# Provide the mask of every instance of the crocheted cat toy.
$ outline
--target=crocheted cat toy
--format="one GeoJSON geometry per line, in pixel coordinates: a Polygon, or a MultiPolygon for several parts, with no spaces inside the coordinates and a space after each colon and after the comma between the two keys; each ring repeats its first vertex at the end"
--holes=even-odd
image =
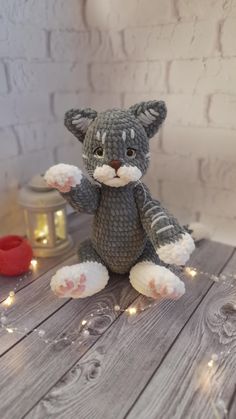
{"type": "Polygon", "coordinates": [[[160,202],[152,198],[148,189],[140,180],[147,170],[150,158],[149,147],[149,139],[153,137],[166,117],[166,107],[163,101],[140,102],[126,110],[114,109],[99,113],[91,109],[72,109],[65,114],[65,125],[83,144],[83,159],[85,167],[93,182],[88,179],[77,167],[65,164],[59,164],[50,168],[44,175],[48,185],[57,189],[76,211],[94,214],[92,237],[80,244],[78,251],[79,263],[61,268],[51,279],[51,288],[58,297],[82,298],[93,295],[105,287],[109,278],[109,271],[122,274],[129,272],[130,283],[139,292],[149,297],[156,298],[160,295],[167,298],[180,298],[185,292],[184,283],[162,263],[184,265],[195,247],[192,237],[188,233],[166,209],[161,206],[160,202]]]}

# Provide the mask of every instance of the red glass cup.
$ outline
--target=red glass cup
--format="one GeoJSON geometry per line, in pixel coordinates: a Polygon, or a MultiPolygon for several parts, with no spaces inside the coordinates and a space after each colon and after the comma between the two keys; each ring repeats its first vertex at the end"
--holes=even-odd
{"type": "Polygon", "coordinates": [[[14,235],[11,235],[0,238],[0,274],[7,276],[15,276],[20,275],[28,271],[33,254],[32,248],[28,241],[24,238],[19,236],[14,235]]]}

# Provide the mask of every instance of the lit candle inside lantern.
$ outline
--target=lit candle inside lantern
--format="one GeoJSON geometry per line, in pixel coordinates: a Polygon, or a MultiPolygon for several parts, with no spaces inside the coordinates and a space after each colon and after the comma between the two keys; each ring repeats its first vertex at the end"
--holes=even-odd
{"type": "Polygon", "coordinates": [[[49,229],[47,222],[47,218],[46,214],[40,213],[41,214],[37,214],[35,218],[36,223],[36,227],[34,230],[34,236],[36,241],[43,244],[47,244],[48,243],[49,229]]]}
{"type": "Polygon", "coordinates": [[[19,201],[24,210],[24,214],[27,234],[28,238],[32,244],[34,255],[37,257],[46,257],[57,256],[63,253],[72,247],[72,241],[68,233],[67,227],[66,202],[57,190],[50,188],[46,183],[42,175],[36,175],[30,180],[29,184],[22,188],[19,197],[19,201]]]}

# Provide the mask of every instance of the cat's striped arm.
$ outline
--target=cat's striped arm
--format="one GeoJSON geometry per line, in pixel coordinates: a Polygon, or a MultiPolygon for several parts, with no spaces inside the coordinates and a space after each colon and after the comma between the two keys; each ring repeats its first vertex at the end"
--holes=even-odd
{"type": "Polygon", "coordinates": [[[141,222],[157,253],[162,261],[168,264],[184,265],[186,263],[195,247],[193,240],[184,227],[180,226],[178,222],[166,209],[162,207],[159,201],[153,199],[147,187],[143,184],[139,183],[135,188],[135,196],[140,216],[141,222]]]}
{"type": "Polygon", "coordinates": [[[90,182],[90,180],[85,177],[81,171],[81,170],[74,166],[66,164],[60,164],[53,166],[46,172],[44,177],[48,185],[58,190],[61,194],[74,209],[79,212],[83,212],[91,214],[95,213],[98,207],[100,199],[100,187],[90,182]]]}

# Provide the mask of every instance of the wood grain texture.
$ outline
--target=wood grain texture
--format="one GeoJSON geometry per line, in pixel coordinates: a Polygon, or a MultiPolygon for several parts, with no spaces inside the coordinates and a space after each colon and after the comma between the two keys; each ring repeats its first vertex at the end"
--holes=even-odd
{"type": "MultiPolygon", "coordinates": [[[[221,406],[221,399],[227,407],[235,391],[236,383],[236,279],[228,279],[214,284],[184,329],[157,371],[127,417],[129,419],[146,418],[153,419],[159,417],[166,419],[172,418],[179,419],[189,418],[194,419],[205,418],[209,419],[224,418],[224,413],[221,406]],[[212,365],[207,363],[212,359],[212,354],[219,358],[212,365]]],[[[236,253],[225,269],[223,273],[236,273],[236,253]]],[[[232,411],[236,408],[232,407],[232,411]]]]}
{"type": "Polygon", "coordinates": [[[48,339],[58,339],[62,336],[71,336],[76,343],[72,345],[64,341],[57,344],[47,345],[38,337],[36,333],[32,333],[23,339],[0,359],[0,392],[1,396],[0,413],[1,419],[19,419],[38,402],[63,375],[70,370],[73,366],[80,358],[99,338],[103,334],[105,330],[109,329],[115,319],[118,315],[113,306],[118,303],[121,307],[127,307],[138,295],[136,291],[131,287],[127,278],[116,275],[109,281],[109,285],[102,291],[98,294],[86,299],[78,300],[71,300],[42,324],[40,327],[45,330],[48,339]],[[80,326],[82,319],[87,318],[92,312],[94,315],[91,334],[87,339],[74,336],[76,331],[80,326]],[[110,314],[101,316],[96,311],[101,305],[110,306],[110,314]]]}
{"type": "Polygon", "coordinates": [[[236,417],[236,388],[235,386],[235,391],[233,399],[231,405],[230,404],[229,409],[228,418],[226,419],[235,419],[236,417]]]}
{"type": "Polygon", "coordinates": [[[68,225],[68,229],[72,237],[74,244],[73,248],[66,253],[61,256],[57,257],[47,258],[37,258],[38,262],[38,266],[36,270],[28,273],[24,275],[13,277],[0,276],[0,303],[6,298],[11,290],[18,284],[17,292],[21,289],[25,287],[29,284],[37,279],[42,275],[62,261],[67,259],[70,255],[74,254],[78,243],[88,237],[90,232],[91,216],[83,215],[78,216],[73,214],[69,218],[68,225]],[[23,278],[23,282],[19,283],[19,278],[23,278]]]}
{"type": "MultiPolygon", "coordinates": [[[[63,379],[59,381],[27,415],[27,419],[52,418],[75,418],[86,419],[113,418],[118,419],[124,417],[161,363],[190,317],[200,303],[203,297],[213,284],[210,280],[201,276],[196,280],[186,279],[187,292],[185,296],[177,302],[169,301],[160,301],[157,306],[134,317],[128,317],[125,313],[117,319],[114,323],[70,371],[63,379]]],[[[217,274],[232,254],[232,248],[214,243],[203,243],[201,247],[196,250],[191,260],[191,264],[203,270],[217,274]]],[[[138,297],[134,305],[143,304],[144,297],[138,297]]],[[[186,349],[182,347],[177,357],[186,349]]],[[[141,419],[148,418],[145,414],[140,416],[141,419]]]]}
{"type": "MultiPolygon", "coordinates": [[[[7,308],[7,316],[8,322],[7,327],[14,328],[16,327],[22,331],[22,333],[7,333],[4,329],[0,328],[0,357],[8,350],[19,341],[33,329],[43,322],[62,306],[68,302],[68,299],[58,299],[53,293],[50,288],[50,282],[51,278],[60,267],[77,263],[77,256],[75,255],[64,261],[41,276],[39,280],[33,282],[23,289],[22,289],[16,294],[14,303],[11,307],[7,308]]],[[[4,308],[3,302],[0,306],[2,310],[4,308]]]]}

